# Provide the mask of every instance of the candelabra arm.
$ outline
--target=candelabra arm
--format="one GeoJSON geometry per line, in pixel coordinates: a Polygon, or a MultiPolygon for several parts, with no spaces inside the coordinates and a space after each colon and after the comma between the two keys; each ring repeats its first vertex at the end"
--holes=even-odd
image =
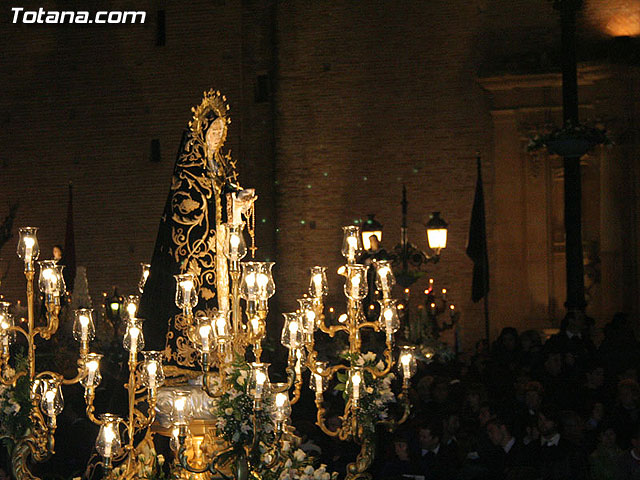
{"type": "Polygon", "coordinates": [[[298,402],[301,396],[302,387],[303,383],[302,375],[298,376],[296,375],[295,381],[295,385],[294,394],[290,401],[292,405],[298,402]]]}
{"type": "Polygon", "coordinates": [[[42,327],[36,327],[33,331],[33,337],[39,335],[45,340],[49,340],[53,334],[57,332],[59,325],[59,314],[61,307],[59,303],[59,298],[55,301],[47,301],[46,306],[48,314],[48,318],[47,325],[42,327]]]}
{"type": "Polygon", "coordinates": [[[360,451],[356,459],[356,461],[347,465],[347,474],[344,480],[369,480],[373,477],[365,471],[371,466],[375,457],[375,445],[371,439],[365,438],[362,443],[360,451]]]}
{"type": "Polygon", "coordinates": [[[51,422],[47,423],[38,406],[40,396],[34,395],[32,401],[30,415],[31,423],[31,427],[25,436],[19,439],[13,439],[17,442],[12,453],[11,461],[14,478],[22,480],[39,480],[39,478],[33,475],[29,469],[29,457],[38,463],[44,461],[51,457],[55,452],[54,450],[55,444],[54,436],[56,428],[55,422],[51,422]]]}
{"type": "Polygon", "coordinates": [[[365,367],[365,370],[369,372],[374,378],[381,378],[386,376],[391,370],[394,364],[393,357],[393,344],[387,340],[386,347],[384,354],[386,366],[383,370],[379,370],[373,367],[369,366],[365,367]]]}
{"type": "Polygon", "coordinates": [[[317,395],[316,396],[315,402],[317,410],[317,414],[316,425],[320,428],[322,432],[331,437],[338,437],[340,430],[333,431],[329,429],[326,425],[326,410],[323,405],[323,398],[317,395]]]}
{"type": "Polygon", "coordinates": [[[272,386],[272,391],[275,393],[283,393],[289,391],[294,384],[296,377],[295,370],[289,365],[286,369],[287,377],[287,381],[281,388],[277,388],[272,386]]]}
{"type": "Polygon", "coordinates": [[[12,326],[8,328],[8,331],[14,331],[19,333],[23,335],[27,341],[29,338],[29,334],[22,328],[18,326],[12,326]]]}
{"type": "Polygon", "coordinates": [[[380,326],[378,322],[364,322],[356,326],[358,329],[371,328],[376,332],[380,332],[380,326]]]}
{"type": "Polygon", "coordinates": [[[95,393],[93,388],[89,388],[85,390],[85,397],[84,395],[86,406],[86,414],[88,419],[93,423],[100,426],[102,422],[94,416],[95,408],[93,403],[95,397],[95,393]]]}
{"type": "Polygon", "coordinates": [[[210,471],[213,475],[217,473],[221,477],[215,477],[226,480],[231,480],[231,477],[225,475],[217,469],[216,465],[221,457],[233,451],[233,447],[229,447],[221,451],[214,456],[209,464],[202,467],[195,467],[189,464],[189,462],[186,453],[187,448],[185,444],[186,434],[180,433],[179,440],[181,446],[178,453],[178,460],[181,467],[191,473],[200,474],[210,471]]]}
{"type": "Polygon", "coordinates": [[[409,398],[409,388],[407,384],[403,384],[402,391],[398,396],[398,399],[402,405],[403,409],[402,416],[397,420],[391,420],[379,422],[380,425],[385,425],[391,432],[400,425],[406,422],[410,414],[411,404],[409,398]]]}
{"type": "Polygon", "coordinates": [[[313,374],[318,375],[324,378],[331,378],[337,371],[342,370],[347,370],[348,368],[346,365],[340,364],[330,367],[320,372],[316,369],[317,351],[311,350],[308,356],[307,366],[313,374]]]}
{"type": "Polygon", "coordinates": [[[208,366],[203,366],[203,383],[202,387],[205,392],[209,397],[213,398],[217,398],[221,397],[224,393],[225,389],[224,388],[224,378],[222,373],[219,368],[220,376],[220,383],[219,387],[217,391],[212,391],[209,378],[210,379],[209,371],[208,366]]]}
{"type": "Polygon", "coordinates": [[[324,333],[328,334],[332,339],[337,332],[343,331],[349,333],[349,328],[345,325],[339,325],[327,326],[325,323],[325,318],[324,314],[319,316],[318,326],[320,330],[324,333]]]}

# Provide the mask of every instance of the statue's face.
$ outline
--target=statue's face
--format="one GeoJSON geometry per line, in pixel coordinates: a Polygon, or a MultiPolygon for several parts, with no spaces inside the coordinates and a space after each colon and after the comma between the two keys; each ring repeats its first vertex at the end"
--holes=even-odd
{"type": "Polygon", "coordinates": [[[217,151],[222,145],[224,135],[226,126],[225,122],[222,118],[218,117],[212,122],[207,131],[206,136],[206,141],[208,148],[212,151],[217,151]]]}

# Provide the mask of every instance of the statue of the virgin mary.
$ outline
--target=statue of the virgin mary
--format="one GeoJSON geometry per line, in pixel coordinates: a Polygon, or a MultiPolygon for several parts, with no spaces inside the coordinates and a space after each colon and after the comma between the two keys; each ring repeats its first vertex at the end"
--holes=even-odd
{"type": "MultiPolygon", "coordinates": [[[[209,316],[213,309],[229,310],[227,262],[222,252],[225,236],[225,223],[231,219],[235,223],[253,218],[253,204],[256,199],[253,189],[243,190],[237,183],[236,165],[229,152],[222,152],[230,120],[225,97],[218,91],[205,92],[201,105],[193,108],[193,118],[183,136],[172,178],[170,190],[161,220],[148,278],[140,302],[138,316],[144,319],[144,331],[148,348],[163,350],[168,381],[172,377],[176,383],[199,374],[196,363],[197,352],[187,336],[188,319],[182,315],[174,303],[176,285],[174,274],[194,273],[200,297],[193,316],[209,316]]],[[[252,222],[247,222],[249,231],[253,239],[252,222]]]]}

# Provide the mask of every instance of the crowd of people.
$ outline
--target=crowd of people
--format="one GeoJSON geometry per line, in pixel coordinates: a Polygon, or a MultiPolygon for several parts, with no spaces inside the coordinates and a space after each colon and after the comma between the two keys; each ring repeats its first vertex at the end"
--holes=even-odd
{"type": "Polygon", "coordinates": [[[519,333],[513,328],[505,328],[490,349],[480,342],[473,356],[466,361],[462,358],[447,365],[430,364],[412,381],[413,411],[411,420],[391,435],[381,432],[380,450],[373,471],[375,479],[423,478],[427,480],[456,479],[519,479],[570,480],[640,479],[640,387],[638,380],[639,345],[626,315],[617,313],[604,329],[604,339],[597,348],[591,340],[589,323],[586,317],[568,314],[559,332],[543,342],[538,332],[532,330],[519,333]]]}

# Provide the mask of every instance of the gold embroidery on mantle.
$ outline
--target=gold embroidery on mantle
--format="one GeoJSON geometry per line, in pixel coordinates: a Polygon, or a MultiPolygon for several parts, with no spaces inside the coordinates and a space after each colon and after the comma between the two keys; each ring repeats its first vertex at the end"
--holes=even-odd
{"type": "MultiPolygon", "coordinates": [[[[217,292],[216,261],[216,232],[224,232],[221,201],[225,185],[231,184],[235,185],[237,180],[236,165],[229,152],[222,152],[230,121],[226,99],[219,91],[206,91],[199,106],[192,108],[193,117],[189,124],[190,129],[186,142],[177,162],[172,181],[171,190],[172,194],[171,207],[173,225],[171,234],[175,247],[172,253],[174,259],[180,266],[180,273],[194,273],[202,301],[193,313],[195,318],[206,315],[217,292]]],[[[181,313],[169,320],[164,356],[166,360],[179,366],[192,368],[196,366],[197,352],[189,338],[189,331],[194,328],[181,313]]],[[[226,271],[219,274],[227,275],[226,271]]]]}

